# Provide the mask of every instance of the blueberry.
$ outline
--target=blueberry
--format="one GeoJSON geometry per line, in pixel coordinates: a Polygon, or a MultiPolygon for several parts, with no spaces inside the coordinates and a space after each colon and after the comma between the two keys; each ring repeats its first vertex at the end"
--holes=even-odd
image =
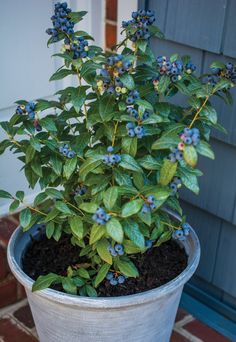
{"type": "Polygon", "coordinates": [[[143,127],[139,126],[135,127],[134,130],[135,134],[139,134],[142,133],[143,129],[143,127]]]}
{"type": "Polygon", "coordinates": [[[147,201],[150,205],[151,204],[155,201],[155,197],[152,195],[151,195],[147,197],[147,201]]]}
{"type": "Polygon", "coordinates": [[[110,281],[110,284],[114,286],[116,286],[118,284],[118,280],[114,278],[113,277],[110,281]]]}
{"type": "Polygon", "coordinates": [[[145,243],[145,247],[147,248],[151,248],[153,244],[153,241],[151,240],[146,240],[145,243]]]}
{"type": "Polygon", "coordinates": [[[177,190],[177,185],[173,182],[169,184],[171,185],[170,186],[171,190],[173,190],[175,193],[177,190]]]}
{"type": "Polygon", "coordinates": [[[114,148],[111,146],[110,146],[107,148],[107,152],[111,153],[112,151],[113,153],[114,148]]]}
{"type": "Polygon", "coordinates": [[[195,146],[200,142],[200,138],[199,134],[193,134],[192,137],[192,141],[194,146],[195,146]]]}
{"type": "Polygon", "coordinates": [[[126,100],[126,103],[129,104],[133,104],[134,101],[133,97],[129,96],[126,100]]]}
{"type": "Polygon", "coordinates": [[[193,132],[192,133],[192,129],[188,128],[184,128],[184,135],[189,137],[190,136],[191,136],[193,132]]]}
{"type": "Polygon", "coordinates": [[[151,203],[150,205],[150,209],[153,210],[155,210],[157,206],[156,205],[155,203],[151,203]]]}
{"type": "Polygon", "coordinates": [[[116,163],[120,163],[121,161],[121,156],[119,155],[115,155],[116,161],[116,163]]]}
{"type": "Polygon", "coordinates": [[[179,151],[175,154],[176,160],[180,160],[178,161],[183,160],[183,153],[180,151],[179,151]]]}
{"type": "Polygon", "coordinates": [[[168,157],[169,160],[174,163],[176,162],[176,157],[174,153],[170,153],[168,157]]]}
{"type": "Polygon", "coordinates": [[[106,276],[107,281],[108,280],[111,280],[113,277],[113,273],[112,272],[108,272],[106,276]]]}
{"type": "Polygon", "coordinates": [[[125,277],[121,275],[122,276],[118,276],[117,280],[119,284],[123,284],[125,281],[125,277]]]}
{"type": "Polygon", "coordinates": [[[123,245],[119,244],[116,244],[114,248],[115,248],[115,250],[119,255],[123,255],[124,253],[124,249],[123,245]]]}
{"type": "Polygon", "coordinates": [[[187,136],[184,138],[184,143],[188,145],[189,145],[193,142],[192,141],[191,137],[187,136]]]}
{"type": "Polygon", "coordinates": [[[109,253],[113,256],[115,256],[113,257],[117,256],[118,253],[116,251],[112,246],[109,246],[108,249],[109,253]]]}
{"type": "Polygon", "coordinates": [[[145,204],[144,204],[141,211],[144,215],[145,214],[149,212],[150,212],[151,209],[150,209],[149,205],[145,204]]]}
{"type": "Polygon", "coordinates": [[[134,137],[135,135],[134,129],[128,129],[128,134],[130,137],[134,137]]]}
{"type": "Polygon", "coordinates": [[[67,157],[71,159],[72,158],[77,154],[73,151],[70,151],[67,153],[67,157]]]}
{"type": "Polygon", "coordinates": [[[134,124],[131,122],[130,122],[126,124],[126,128],[129,129],[133,129],[134,128],[134,124]]]}

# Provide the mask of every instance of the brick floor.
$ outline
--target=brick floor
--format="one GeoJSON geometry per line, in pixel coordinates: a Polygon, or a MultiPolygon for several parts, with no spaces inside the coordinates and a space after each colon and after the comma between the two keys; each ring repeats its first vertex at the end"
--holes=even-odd
{"type": "MultiPolygon", "coordinates": [[[[0,342],[38,342],[37,335],[30,309],[26,299],[25,299],[15,304],[0,310],[0,342]]],[[[197,320],[185,311],[181,309],[177,313],[176,321],[170,342],[224,342],[231,341],[226,338],[207,326],[197,320]]]]}

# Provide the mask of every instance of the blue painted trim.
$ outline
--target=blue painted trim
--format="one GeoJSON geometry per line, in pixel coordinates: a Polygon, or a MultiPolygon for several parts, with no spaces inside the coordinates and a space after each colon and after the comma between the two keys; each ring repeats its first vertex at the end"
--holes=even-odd
{"type": "Polygon", "coordinates": [[[196,318],[217,331],[223,335],[229,338],[231,341],[236,342],[236,324],[218,313],[207,306],[198,301],[189,295],[184,292],[181,298],[180,306],[191,314],[196,318]]]}

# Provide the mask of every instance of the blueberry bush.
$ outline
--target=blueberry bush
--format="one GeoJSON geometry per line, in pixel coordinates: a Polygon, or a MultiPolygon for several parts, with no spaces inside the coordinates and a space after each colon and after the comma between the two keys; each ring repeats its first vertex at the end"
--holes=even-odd
{"type": "Polygon", "coordinates": [[[62,50],[55,55],[64,62],[52,76],[50,82],[70,76],[78,80],[78,86],[70,86],[57,92],[54,100],[18,101],[16,110],[10,121],[0,122],[8,137],[0,143],[0,153],[9,148],[23,164],[22,168],[31,188],[38,184],[42,187],[31,205],[25,203],[24,192],[18,191],[13,195],[1,189],[0,197],[11,199],[10,211],[14,211],[20,206],[25,206],[20,215],[20,223],[25,232],[35,224],[44,225],[47,237],[58,241],[62,234],[69,234],[72,244],[77,246],[81,257],[87,257],[87,262],[78,266],[72,265],[68,267],[67,276],[61,276],[51,273],[45,276],[40,276],[34,284],[33,290],[43,289],[54,283],[61,283],[66,292],[80,295],[97,296],[96,288],[105,280],[116,286],[125,282],[128,277],[138,277],[139,273],[133,262],[136,253],[144,253],[151,248],[156,248],[171,238],[185,240],[190,231],[179,202],[179,187],[184,186],[195,193],[199,193],[198,178],[203,173],[196,167],[199,155],[215,159],[209,144],[210,132],[212,128],[225,131],[217,121],[217,113],[212,104],[212,98],[218,97],[230,105],[232,101],[229,89],[235,85],[236,69],[232,64],[212,63],[208,74],[199,76],[189,56],[154,56],[149,44],[152,37],[163,38],[161,31],[154,25],[155,19],[153,11],[140,10],[132,13],[132,19],[122,23],[124,40],[109,53],[92,44],[93,38],[87,33],[76,29],[86,12],[72,12],[65,3],[56,3],[51,27],[46,31],[50,36],[48,45],[62,41],[62,50]],[[175,210],[183,218],[181,223],[175,222],[165,209],[175,210]],[[186,99],[184,106],[176,105],[172,98],[179,93],[186,99]]]}

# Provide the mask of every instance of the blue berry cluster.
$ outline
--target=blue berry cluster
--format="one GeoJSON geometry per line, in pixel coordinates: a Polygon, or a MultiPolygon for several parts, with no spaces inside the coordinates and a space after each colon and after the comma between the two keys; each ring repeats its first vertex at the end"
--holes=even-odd
{"type": "Polygon", "coordinates": [[[183,132],[183,133],[180,134],[180,137],[184,144],[189,145],[193,144],[191,145],[197,146],[199,144],[200,140],[200,134],[199,129],[195,128],[189,129],[191,128],[185,128],[183,132]]]}
{"type": "Polygon", "coordinates": [[[35,119],[35,110],[36,104],[33,102],[32,101],[28,102],[25,106],[23,105],[17,106],[16,111],[16,113],[20,115],[24,114],[28,114],[29,119],[35,119]]]}
{"type": "Polygon", "coordinates": [[[127,93],[127,89],[124,85],[122,81],[120,80],[120,76],[126,72],[130,71],[132,67],[132,62],[129,60],[125,59],[123,55],[114,55],[107,58],[107,62],[105,66],[105,68],[100,71],[100,75],[103,79],[97,81],[97,84],[99,92],[101,93],[104,91],[108,93],[109,94],[115,94],[116,96],[120,96],[127,93]]]}
{"type": "Polygon", "coordinates": [[[180,139],[183,141],[179,143],[177,147],[171,149],[171,152],[168,157],[169,160],[174,163],[177,161],[183,160],[183,151],[185,147],[185,145],[191,145],[196,146],[199,144],[200,140],[200,134],[199,129],[195,128],[189,129],[191,128],[185,128],[183,132],[180,135],[180,139]]]}
{"type": "Polygon", "coordinates": [[[84,195],[87,191],[87,189],[85,185],[78,185],[74,192],[75,196],[80,195],[80,196],[84,195]]]}
{"type": "MultiPolygon", "coordinates": [[[[225,68],[212,68],[212,70],[213,74],[220,77],[224,77],[232,81],[235,81],[236,79],[236,65],[234,65],[230,62],[229,61],[226,65],[225,63],[225,68]]],[[[216,80],[212,77],[210,75],[210,79],[208,80],[213,80],[216,84],[216,80]]]]}
{"type": "Polygon", "coordinates": [[[153,24],[155,20],[155,16],[154,11],[150,10],[144,11],[146,10],[141,10],[133,12],[132,13],[132,19],[128,21],[123,21],[122,23],[122,27],[126,29],[127,35],[129,39],[133,42],[135,42],[139,39],[149,39],[151,35],[148,26],[152,25],[153,24]]]}
{"type": "Polygon", "coordinates": [[[96,211],[95,213],[92,217],[93,220],[99,225],[105,225],[110,219],[111,218],[109,214],[106,213],[104,209],[99,207],[96,211]]]}
{"type": "Polygon", "coordinates": [[[117,154],[112,154],[112,153],[114,150],[112,146],[109,146],[107,149],[107,151],[109,154],[103,156],[103,163],[109,166],[113,166],[120,163],[121,161],[121,156],[117,154]]]}
{"type": "Polygon", "coordinates": [[[180,178],[175,176],[172,180],[169,186],[171,187],[169,188],[173,191],[172,192],[173,197],[177,192],[178,190],[181,186],[182,185],[181,180],[180,178]]]}
{"type": "Polygon", "coordinates": [[[130,91],[126,100],[127,105],[132,105],[136,99],[138,99],[140,96],[139,92],[137,90],[134,90],[130,91]]]}
{"type": "MultiPolygon", "coordinates": [[[[196,66],[191,62],[186,63],[185,66],[181,60],[177,60],[173,62],[169,61],[171,60],[165,56],[158,56],[156,60],[159,68],[159,71],[160,75],[166,75],[170,76],[172,82],[175,82],[181,80],[183,71],[184,71],[188,74],[190,74],[196,70],[196,66]]],[[[153,79],[153,81],[154,85],[158,84],[159,80],[158,76],[157,78],[153,79]]]]}
{"type": "Polygon", "coordinates": [[[172,235],[172,238],[175,239],[182,241],[186,240],[186,238],[189,234],[190,232],[190,228],[191,228],[189,224],[187,223],[183,223],[181,227],[181,229],[175,230],[172,235]]]}
{"type": "Polygon", "coordinates": [[[147,197],[146,201],[143,206],[141,212],[144,214],[150,212],[152,210],[156,209],[155,198],[155,196],[151,195],[147,197]]]}
{"type": "Polygon", "coordinates": [[[75,157],[76,154],[75,151],[74,151],[70,149],[68,144],[63,144],[63,145],[59,147],[59,152],[63,155],[70,159],[74,157],[75,157]]]}
{"type": "Polygon", "coordinates": [[[136,127],[133,122],[128,122],[126,125],[127,132],[130,137],[135,137],[135,136],[139,139],[143,138],[143,137],[145,134],[143,126],[137,125],[136,127]]]}
{"type": "Polygon", "coordinates": [[[182,143],[181,143],[177,145],[179,146],[175,148],[171,148],[171,152],[167,158],[172,162],[175,163],[176,161],[180,161],[183,160],[183,151],[180,149],[179,148],[180,144],[182,144],[181,146],[183,145],[184,148],[184,144],[182,143]]]}
{"type": "Polygon", "coordinates": [[[106,279],[109,280],[110,284],[114,286],[118,285],[119,284],[123,284],[125,282],[126,278],[125,276],[116,274],[117,273],[109,272],[108,272],[106,276],[106,279]]]}
{"type": "Polygon", "coordinates": [[[137,120],[144,120],[148,118],[149,118],[150,115],[148,111],[146,109],[142,116],[142,118],[140,118],[140,117],[137,110],[135,108],[131,107],[127,107],[127,111],[130,116],[133,117],[137,120]]]}
{"type": "Polygon", "coordinates": [[[73,59],[84,58],[86,58],[88,55],[88,41],[83,38],[85,37],[75,37],[72,42],[68,37],[66,37],[64,41],[65,43],[65,49],[69,51],[72,51],[73,55],[72,56],[73,59]]]}
{"type": "Polygon", "coordinates": [[[108,246],[108,250],[111,255],[115,257],[116,256],[118,255],[121,256],[124,254],[124,246],[120,244],[115,244],[115,245],[113,248],[112,245],[110,245],[108,246]]]}
{"type": "Polygon", "coordinates": [[[68,18],[68,15],[71,11],[66,2],[62,2],[64,3],[56,3],[55,6],[54,14],[51,18],[53,24],[53,28],[46,29],[46,33],[52,36],[53,43],[54,42],[60,41],[59,34],[62,32],[66,34],[73,34],[74,32],[74,25],[73,21],[68,18]]]}

